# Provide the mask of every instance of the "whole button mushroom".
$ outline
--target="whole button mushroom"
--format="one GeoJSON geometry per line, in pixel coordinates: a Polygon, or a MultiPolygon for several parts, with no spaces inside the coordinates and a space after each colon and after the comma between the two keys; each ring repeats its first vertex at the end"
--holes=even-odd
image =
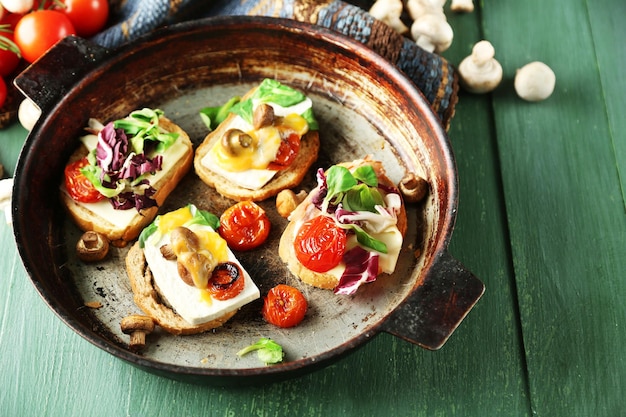
{"type": "Polygon", "coordinates": [[[539,61],[535,61],[528,64],[517,70],[514,83],[515,90],[522,99],[533,102],[547,99],[552,93],[555,87],[556,77],[551,68],[547,65],[539,61]]]}
{"type": "Polygon", "coordinates": [[[76,253],[79,259],[85,262],[96,262],[105,258],[109,250],[109,242],[107,238],[100,233],[93,231],[87,231],[81,236],[76,245],[76,253]]]}
{"type": "Polygon", "coordinates": [[[153,319],[147,316],[134,314],[123,318],[120,323],[120,327],[123,333],[130,335],[130,339],[129,348],[134,351],[139,351],[145,347],[145,339],[146,335],[151,333],[155,330],[155,325],[153,319]]]}
{"type": "Polygon", "coordinates": [[[503,71],[499,62],[494,58],[495,54],[495,49],[489,41],[483,40],[474,45],[471,55],[465,58],[459,65],[459,74],[461,78],[461,84],[466,91],[479,94],[490,92],[498,86],[502,80],[503,71]]]}

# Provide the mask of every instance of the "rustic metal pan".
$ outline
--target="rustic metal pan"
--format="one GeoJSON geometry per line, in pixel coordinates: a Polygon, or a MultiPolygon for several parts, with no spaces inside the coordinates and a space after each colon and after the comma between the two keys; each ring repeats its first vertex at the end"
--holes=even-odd
{"type": "MultiPolygon", "coordinates": [[[[221,385],[254,383],[293,377],[329,364],[385,331],[432,350],[440,348],[484,292],[483,284],[447,253],[457,207],[457,175],[449,140],[423,97],[396,68],[361,44],[335,32],[295,21],[258,17],[229,17],[190,22],[166,28],[112,52],[79,38],[67,38],[18,78],[16,85],[42,108],[43,114],[27,139],[16,170],[13,207],[15,239],[27,272],[46,303],[72,329],[99,348],[140,368],[176,379],[221,385]],[[311,305],[303,324],[283,331],[262,321],[259,300],[243,308],[229,323],[213,332],[195,336],[177,337],[158,331],[148,337],[148,348],[140,355],[127,350],[127,337],[118,329],[121,318],[138,310],[134,304],[123,264],[127,248],[116,249],[100,264],[83,264],[75,258],[74,245],[80,233],[65,215],[57,196],[64,166],[89,116],[108,121],[145,106],[161,108],[199,143],[207,132],[197,113],[201,107],[220,104],[234,95],[241,95],[264,77],[275,78],[305,91],[312,97],[320,125],[322,148],[316,168],[369,155],[384,162],[390,177],[397,183],[407,171],[414,171],[429,181],[430,192],[423,204],[408,206],[409,228],[396,273],[365,286],[353,297],[337,296],[331,292],[308,287],[290,275],[276,255],[278,239],[286,221],[277,215],[273,200],[263,203],[274,225],[267,246],[238,256],[253,276],[263,294],[279,282],[300,287],[311,305]],[[253,355],[237,358],[236,351],[262,337],[271,337],[287,351],[284,363],[266,367],[253,355]],[[103,306],[95,310],[84,305],[94,300],[103,306]]],[[[202,183],[192,171],[170,197],[161,211],[173,209],[190,202],[218,214],[232,203],[202,183]]],[[[308,190],[315,184],[312,171],[301,186],[308,190]]]]}

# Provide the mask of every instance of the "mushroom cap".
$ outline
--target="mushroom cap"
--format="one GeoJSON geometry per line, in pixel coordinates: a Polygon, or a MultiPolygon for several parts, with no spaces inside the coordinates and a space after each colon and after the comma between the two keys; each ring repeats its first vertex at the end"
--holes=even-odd
{"type": "Polygon", "coordinates": [[[489,92],[495,89],[499,85],[502,80],[503,72],[501,65],[495,58],[495,50],[489,41],[483,40],[473,45],[472,54],[465,58],[458,67],[461,83],[464,89],[470,92],[479,94],[489,92]]]}
{"type": "Polygon", "coordinates": [[[152,332],[154,330],[155,326],[154,322],[152,318],[144,315],[134,314],[123,318],[120,323],[120,327],[123,333],[128,334],[132,333],[136,331],[142,331],[148,333],[152,332]]]}
{"type": "MultiPolygon", "coordinates": [[[[423,45],[433,45],[435,52],[440,53],[448,49],[452,43],[454,34],[452,27],[449,24],[446,19],[433,14],[425,14],[414,21],[411,27],[411,35],[418,45],[424,47],[423,45]]],[[[428,47],[423,48],[428,50],[428,47]]]]}
{"type": "Polygon", "coordinates": [[[544,63],[539,61],[534,61],[517,70],[514,82],[514,86],[517,93],[522,99],[529,101],[540,101],[548,98],[554,90],[556,81],[556,76],[552,69],[544,63]]]}

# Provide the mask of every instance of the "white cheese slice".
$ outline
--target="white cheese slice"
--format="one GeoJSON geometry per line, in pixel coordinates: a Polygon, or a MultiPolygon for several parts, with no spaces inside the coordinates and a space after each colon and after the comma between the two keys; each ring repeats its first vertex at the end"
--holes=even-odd
{"type": "MultiPolygon", "coordinates": [[[[202,299],[202,293],[198,288],[190,286],[183,282],[178,273],[176,261],[168,261],[162,255],[159,248],[163,245],[169,243],[169,234],[162,235],[155,234],[146,241],[144,251],[148,265],[152,272],[155,283],[161,294],[175,311],[186,321],[193,325],[204,323],[218,318],[229,312],[238,309],[261,296],[259,290],[232,252],[228,250],[229,260],[239,265],[244,274],[245,283],[242,292],[232,299],[222,301],[213,298],[210,303],[202,299]]],[[[214,230],[208,226],[198,225],[192,225],[188,227],[193,231],[200,230],[214,230]]]]}
{"type": "MultiPolygon", "coordinates": [[[[80,203],[87,209],[101,217],[105,218],[117,227],[124,227],[130,223],[138,213],[135,209],[123,210],[114,209],[108,198],[94,203],[80,203]]],[[[156,172],[154,176],[149,177],[150,184],[153,184],[157,182],[184,159],[189,149],[188,145],[182,141],[178,140],[171,145],[167,150],[162,163],[162,170],[156,172]]],[[[86,135],[80,138],[90,152],[96,147],[98,139],[96,135],[86,135]]],[[[63,184],[62,191],[68,193],[63,184]]]]}

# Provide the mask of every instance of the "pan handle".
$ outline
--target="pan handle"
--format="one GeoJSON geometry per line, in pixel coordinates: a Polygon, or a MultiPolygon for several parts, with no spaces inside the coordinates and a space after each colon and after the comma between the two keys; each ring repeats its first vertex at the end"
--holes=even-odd
{"type": "Polygon", "coordinates": [[[59,99],[65,95],[73,85],[98,64],[110,51],[105,48],[85,39],[72,35],[61,40],[15,78],[14,84],[23,94],[34,102],[43,113],[52,109],[59,99]]]}
{"type": "Polygon", "coordinates": [[[415,344],[431,350],[437,350],[443,345],[480,298],[485,290],[484,284],[446,251],[442,251],[434,262],[423,282],[411,294],[391,315],[382,325],[382,330],[415,344]]]}

